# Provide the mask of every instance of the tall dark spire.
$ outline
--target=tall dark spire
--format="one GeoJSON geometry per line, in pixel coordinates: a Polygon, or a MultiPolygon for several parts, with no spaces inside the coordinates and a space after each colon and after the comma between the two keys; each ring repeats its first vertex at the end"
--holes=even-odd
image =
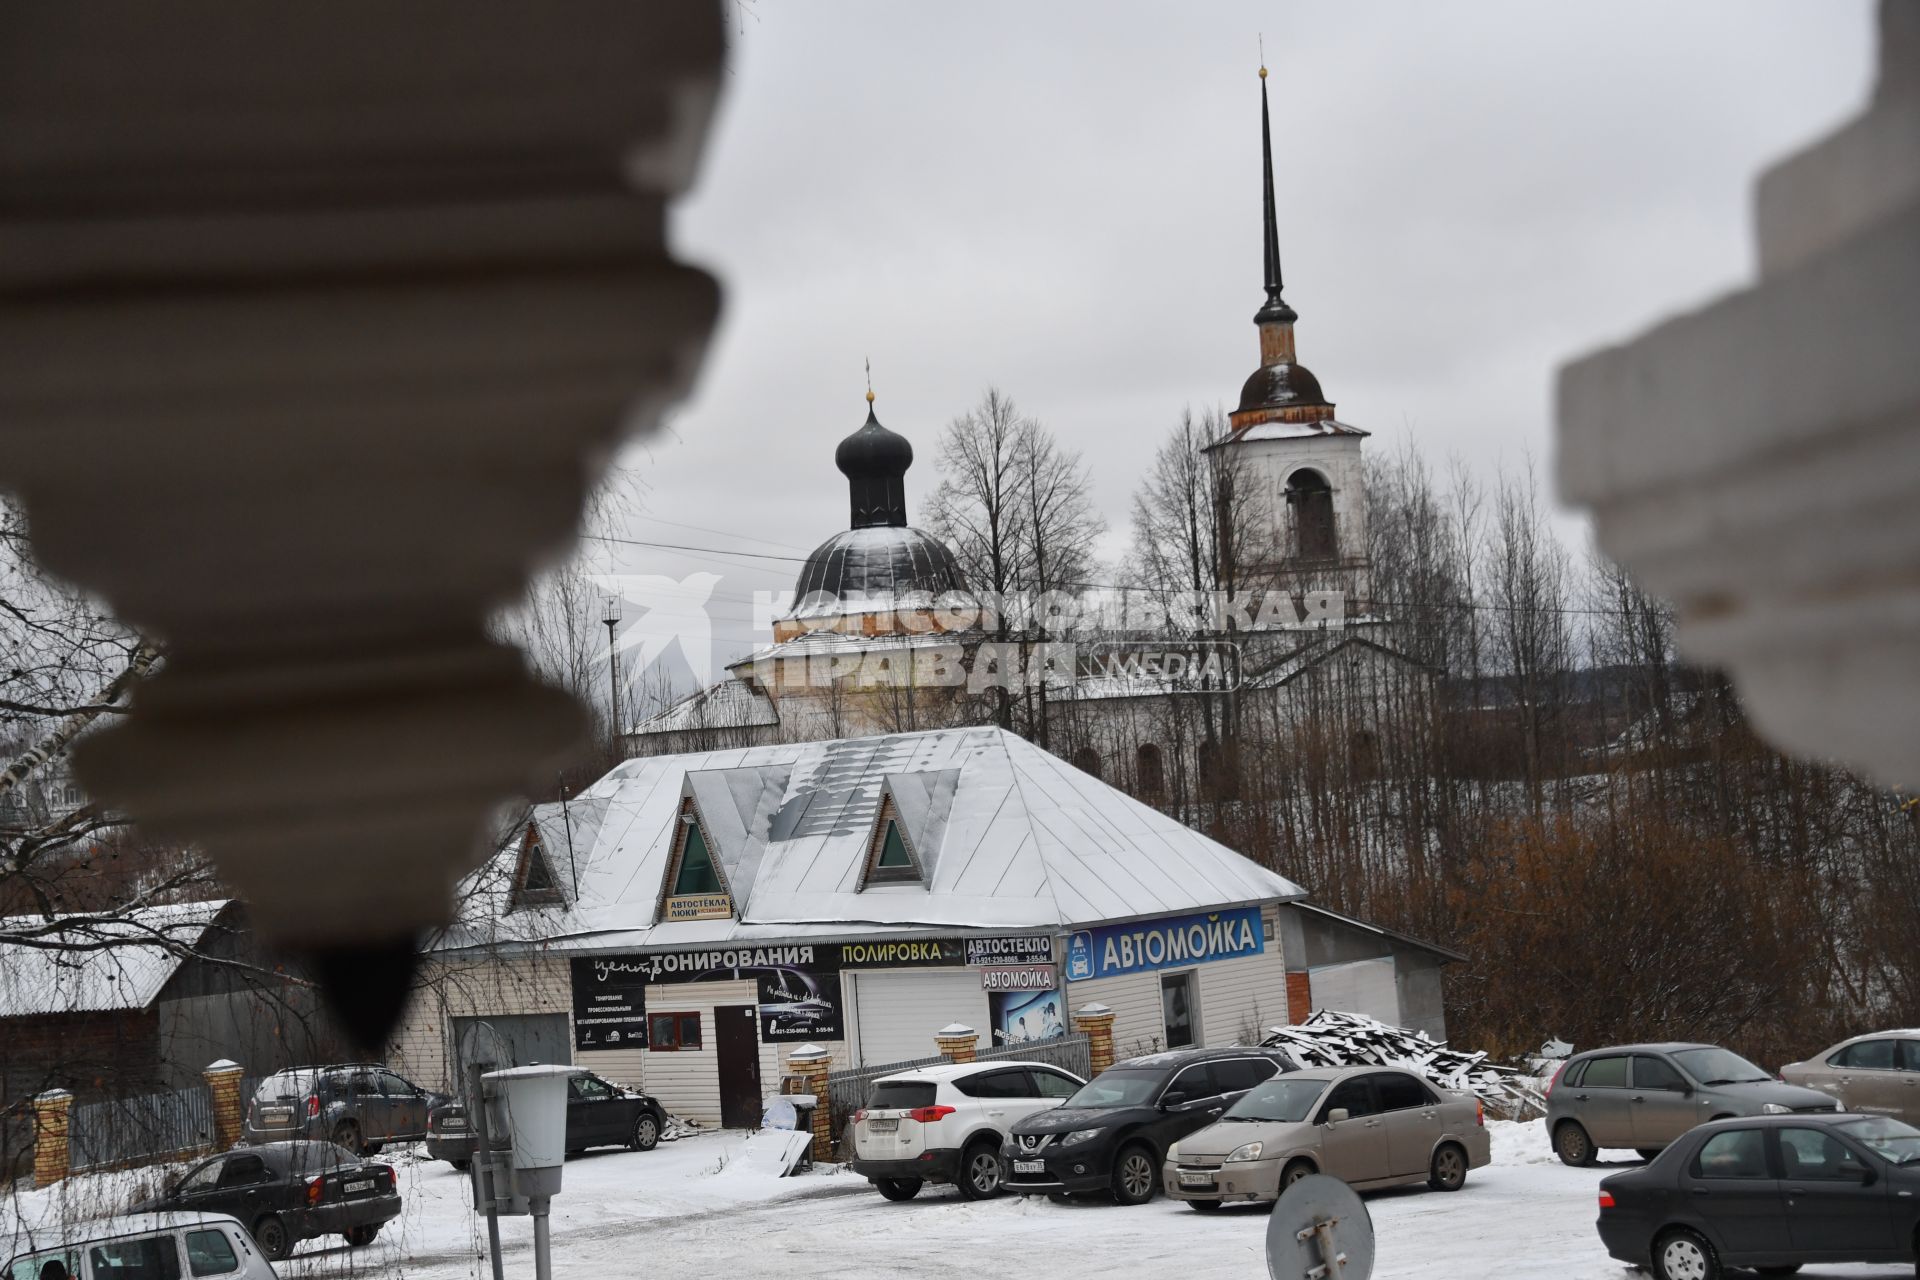
{"type": "Polygon", "coordinates": [[[1263,64],[1259,70],[1261,85],[1262,151],[1264,186],[1264,260],[1266,300],[1254,318],[1257,324],[1276,322],[1292,323],[1298,316],[1282,297],[1283,283],[1277,231],[1271,136],[1267,90],[1267,69],[1263,64]]]}

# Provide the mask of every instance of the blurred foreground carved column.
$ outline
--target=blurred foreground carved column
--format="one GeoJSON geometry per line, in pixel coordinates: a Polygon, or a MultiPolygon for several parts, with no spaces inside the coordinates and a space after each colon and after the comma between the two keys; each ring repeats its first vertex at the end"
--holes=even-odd
{"type": "Polygon", "coordinates": [[[570,545],[586,494],[624,431],[647,431],[688,387],[718,311],[715,282],[666,255],[664,202],[690,183],[714,106],[725,37],[718,4],[586,0],[514,5],[448,0],[251,5],[199,0],[79,6],[29,1],[0,11],[0,483],[23,497],[41,559],[166,645],[166,667],[136,692],[131,720],[85,743],[75,762],[89,790],[164,836],[202,843],[249,901],[262,932],[312,951],[332,992],[352,989],[363,1042],[397,1012],[417,931],[447,916],[451,885],[476,861],[486,815],[585,731],[584,710],[530,678],[518,653],[487,638],[487,617],[570,545]]]}
{"type": "Polygon", "coordinates": [[[1920,349],[1920,3],[1881,0],[1879,81],[1865,114],[1762,176],[1755,199],[1760,275],[1757,285],[1564,368],[1559,381],[1560,483],[1565,498],[1592,509],[1602,549],[1680,611],[1679,643],[1692,660],[1729,669],[1758,728],[1787,751],[1846,762],[1891,785],[1920,785],[1920,349]]]}

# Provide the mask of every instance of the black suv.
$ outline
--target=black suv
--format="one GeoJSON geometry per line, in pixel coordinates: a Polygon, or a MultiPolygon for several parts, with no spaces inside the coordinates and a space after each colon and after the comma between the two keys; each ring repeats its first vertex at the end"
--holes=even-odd
{"type": "Polygon", "coordinates": [[[303,1139],[328,1141],[362,1155],[377,1154],[385,1143],[421,1140],[428,1134],[428,1112],[448,1099],[444,1095],[424,1090],[378,1064],[346,1064],[295,1068],[270,1075],[256,1086],[244,1124],[244,1140],[250,1144],[303,1139]]]}
{"type": "Polygon", "coordinates": [[[1108,1191],[1121,1204],[1142,1204],[1157,1194],[1165,1152],[1172,1143],[1214,1122],[1238,1096],[1277,1074],[1298,1068],[1284,1051],[1237,1047],[1170,1051],[1120,1062],[1104,1071],[1056,1109],[1036,1113],[1014,1124],[1001,1152],[1007,1165],[1005,1188],[1023,1194],[1065,1194],[1108,1191]]]}

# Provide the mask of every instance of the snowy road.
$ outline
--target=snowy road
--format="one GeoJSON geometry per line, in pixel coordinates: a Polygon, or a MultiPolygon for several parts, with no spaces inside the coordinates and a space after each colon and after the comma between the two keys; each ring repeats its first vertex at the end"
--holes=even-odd
{"type": "MultiPolygon", "coordinates": [[[[561,1277],[698,1276],[904,1280],[974,1274],[1059,1280],[1122,1280],[1195,1276],[1264,1279],[1265,1212],[1238,1206],[1205,1216],[1163,1199],[1133,1210],[1095,1201],[1065,1204],[1009,1198],[975,1204],[942,1187],[904,1204],[885,1202],[861,1180],[834,1171],[778,1180],[739,1168],[740,1134],[716,1134],[675,1142],[649,1153],[606,1152],[568,1162],[565,1193],[554,1202],[555,1272],[561,1277]]],[[[1635,1274],[1605,1256],[1593,1231],[1597,1183],[1612,1167],[1570,1169],[1553,1160],[1539,1125],[1495,1124],[1493,1166],[1474,1172],[1464,1190],[1450,1196],[1414,1189],[1366,1196],[1379,1236],[1378,1280],[1458,1280],[1489,1275],[1508,1280],[1628,1280],[1635,1274]]],[[[488,1280],[479,1224],[467,1208],[465,1179],[445,1166],[401,1158],[406,1211],[371,1247],[357,1250],[320,1242],[304,1244],[280,1274],[314,1280],[344,1276],[405,1277],[409,1280],[488,1280]]],[[[1809,1268],[1801,1280],[1912,1280],[1912,1267],[1809,1268]]],[[[508,1276],[531,1276],[530,1223],[505,1220],[508,1276]]],[[[33,1193],[18,1207],[37,1217],[54,1207],[33,1193]]]]}

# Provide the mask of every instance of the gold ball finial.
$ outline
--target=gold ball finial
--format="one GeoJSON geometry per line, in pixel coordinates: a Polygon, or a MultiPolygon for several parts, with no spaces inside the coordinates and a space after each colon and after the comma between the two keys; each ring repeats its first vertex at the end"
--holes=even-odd
{"type": "Polygon", "coordinates": [[[866,399],[869,404],[874,403],[876,397],[874,392],[870,389],[866,393],[866,399]]]}
{"type": "Polygon", "coordinates": [[[1259,67],[1258,76],[1263,80],[1268,77],[1268,69],[1263,65],[1259,67]]]}

